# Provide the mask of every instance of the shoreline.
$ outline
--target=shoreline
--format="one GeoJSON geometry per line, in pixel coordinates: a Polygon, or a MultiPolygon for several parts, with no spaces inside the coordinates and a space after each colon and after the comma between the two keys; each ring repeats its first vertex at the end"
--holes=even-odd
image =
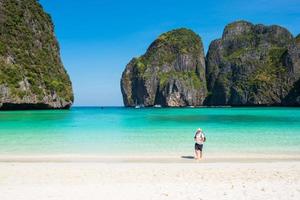
{"type": "MultiPolygon", "coordinates": [[[[172,155],[151,155],[153,156],[145,155],[124,155],[120,156],[110,155],[90,155],[72,154],[50,155],[0,155],[0,163],[11,163],[15,162],[20,163],[67,163],[77,162],[82,163],[86,162],[105,163],[194,163],[199,161],[195,160],[193,155],[178,156],[172,155]]],[[[276,154],[278,155],[268,154],[225,154],[223,155],[204,155],[203,159],[199,162],[204,163],[248,163],[271,162],[300,162],[300,154],[276,154]]]]}

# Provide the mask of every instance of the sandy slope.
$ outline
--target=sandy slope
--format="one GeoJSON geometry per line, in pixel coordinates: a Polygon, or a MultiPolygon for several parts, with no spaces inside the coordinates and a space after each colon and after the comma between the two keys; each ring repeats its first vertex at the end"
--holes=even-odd
{"type": "Polygon", "coordinates": [[[263,162],[241,163],[237,162],[227,163],[222,162],[212,163],[200,163],[192,160],[188,163],[176,163],[114,162],[107,163],[91,162],[60,162],[47,163],[43,162],[26,163],[6,162],[0,162],[0,200],[41,200],[45,199],[58,200],[68,200],[131,199],[145,200],[152,199],[190,199],[194,200],[207,199],[245,199],[254,200],[269,199],[300,200],[300,161],[272,162],[263,162]]]}

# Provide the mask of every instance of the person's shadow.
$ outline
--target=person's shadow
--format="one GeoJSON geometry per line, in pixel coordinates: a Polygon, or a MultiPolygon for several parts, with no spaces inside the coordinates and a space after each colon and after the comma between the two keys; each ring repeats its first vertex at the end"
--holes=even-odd
{"type": "Polygon", "coordinates": [[[181,156],[181,158],[186,159],[194,159],[196,157],[192,156],[181,156]]]}

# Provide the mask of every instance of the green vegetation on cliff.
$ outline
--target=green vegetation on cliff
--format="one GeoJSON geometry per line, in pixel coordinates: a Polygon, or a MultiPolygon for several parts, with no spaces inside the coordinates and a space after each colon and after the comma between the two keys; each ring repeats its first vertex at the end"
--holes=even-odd
{"type": "Polygon", "coordinates": [[[181,72],[171,71],[173,72],[161,73],[158,75],[160,82],[159,81],[159,86],[160,88],[164,88],[166,86],[170,79],[175,79],[185,81],[188,87],[198,89],[196,90],[200,90],[202,86],[203,87],[207,87],[204,84],[194,72],[181,72]]]}
{"type": "Polygon", "coordinates": [[[48,102],[43,102],[43,97],[55,95],[67,104],[72,104],[73,100],[73,94],[70,80],[61,62],[59,52],[59,47],[54,34],[53,25],[50,16],[44,12],[40,4],[35,0],[0,0],[0,16],[2,16],[0,20],[0,84],[8,88],[10,97],[6,97],[12,102],[4,102],[7,103],[40,103],[51,104],[51,100],[48,102]],[[23,99],[27,96],[26,100],[23,99]]]}
{"type": "Polygon", "coordinates": [[[200,37],[192,31],[188,29],[182,28],[180,29],[175,30],[177,31],[172,31],[165,33],[160,36],[159,37],[153,45],[154,46],[160,47],[160,51],[167,51],[171,49],[172,49],[177,53],[184,54],[193,53],[191,54],[196,54],[203,48],[202,46],[202,42],[200,37]]]}
{"type": "Polygon", "coordinates": [[[296,43],[299,44],[300,44],[300,34],[298,34],[295,39],[296,43]]]}
{"type": "Polygon", "coordinates": [[[271,90],[272,89],[271,87],[276,85],[277,83],[281,81],[282,76],[286,76],[287,70],[282,64],[282,58],[287,49],[285,48],[274,47],[269,49],[268,55],[263,63],[261,63],[257,69],[249,78],[248,82],[245,83],[251,87],[255,87],[257,88],[262,85],[269,86],[271,90]]]}
{"type": "Polygon", "coordinates": [[[182,28],[167,32],[161,35],[151,44],[146,53],[146,54],[137,59],[137,67],[141,70],[146,70],[147,65],[155,63],[159,66],[163,66],[165,64],[172,64],[175,60],[177,55],[182,54],[190,54],[195,57],[199,56],[199,52],[203,50],[202,42],[200,37],[192,31],[188,29],[182,28]]]}

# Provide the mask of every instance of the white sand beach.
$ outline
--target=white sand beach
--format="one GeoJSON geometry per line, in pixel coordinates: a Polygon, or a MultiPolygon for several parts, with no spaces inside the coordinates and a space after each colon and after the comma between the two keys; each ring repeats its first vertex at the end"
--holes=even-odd
{"type": "Polygon", "coordinates": [[[200,162],[190,159],[177,159],[171,158],[165,162],[155,159],[140,159],[107,161],[107,160],[97,161],[93,160],[87,161],[56,160],[56,161],[44,159],[46,160],[28,160],[24,159],[19,162],[15,160],[1,160],[0,165],[0,200],[71,200],[128,199],[132,200],[181,199],[203,200],[210,199],[239,199],[259,200],[263,199],[274,200],[296,200],[300,199],[300,161],[294,160],[251,160],[247,162],[238,159],[230,161],[206,159],[206,161],[200,162]]]}

